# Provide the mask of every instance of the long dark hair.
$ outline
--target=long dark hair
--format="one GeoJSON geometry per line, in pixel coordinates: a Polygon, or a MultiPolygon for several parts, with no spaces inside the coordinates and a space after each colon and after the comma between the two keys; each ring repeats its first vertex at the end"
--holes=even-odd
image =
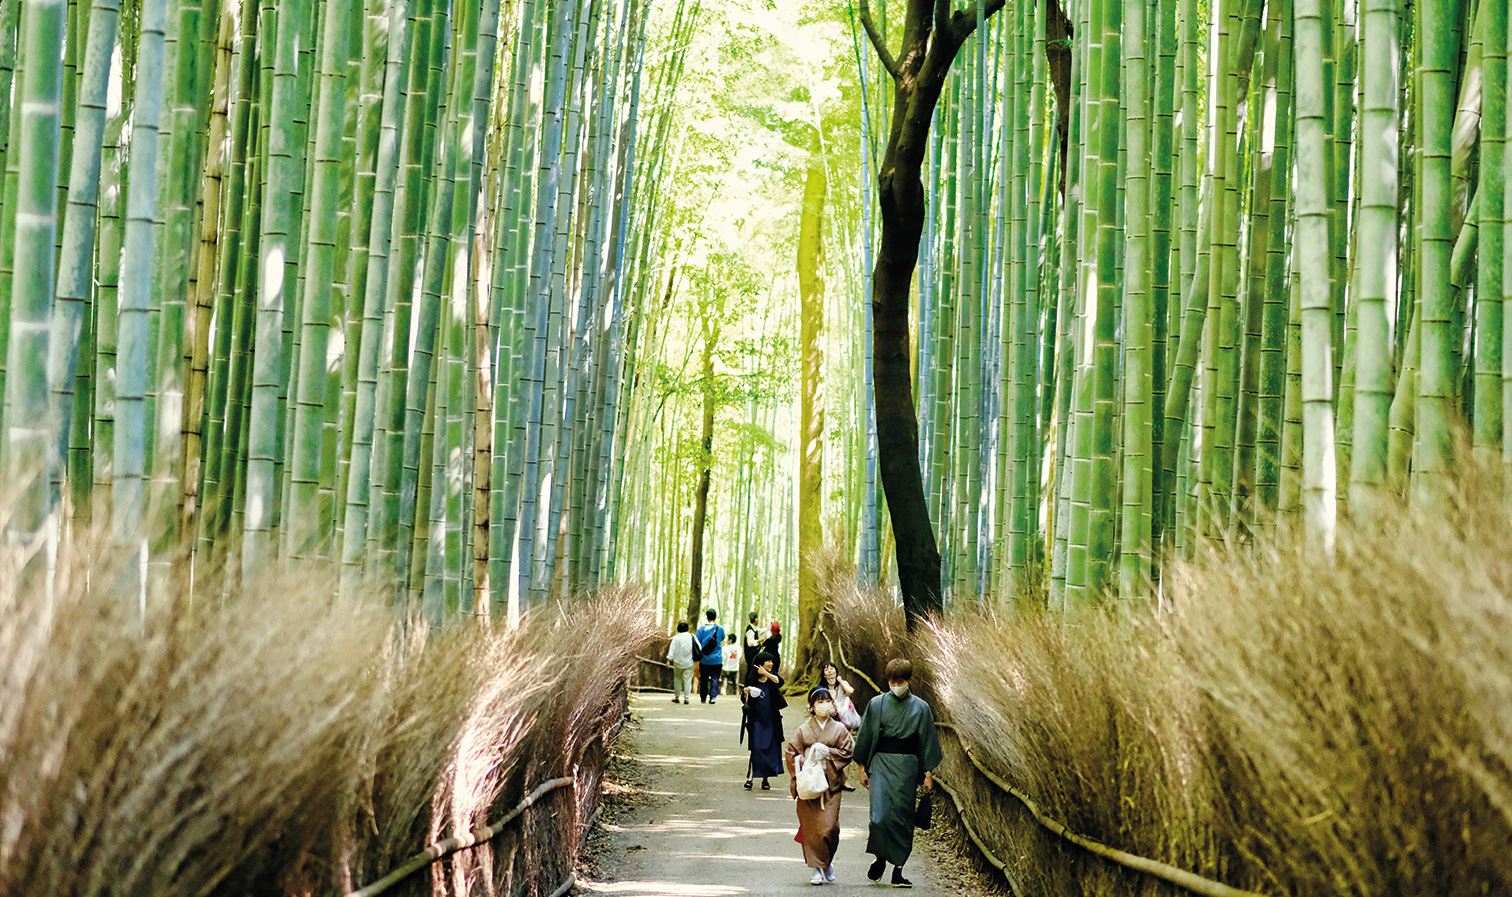
{"type": "Polygon", "coordinates": [[[831,661],[827,661],[821,664],[818,681],[816,687],[823,687],[828,688],[829,682],[825,675],[825,670],[832,668],[835,670],[835,682],[838,683],[841,679],[839,672],[838,665],[831,661]]]}

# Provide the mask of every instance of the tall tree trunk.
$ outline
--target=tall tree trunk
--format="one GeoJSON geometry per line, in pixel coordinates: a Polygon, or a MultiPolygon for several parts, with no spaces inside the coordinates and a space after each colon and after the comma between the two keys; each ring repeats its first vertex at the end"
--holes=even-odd
{"type": "Polygon", "coordinates": [[[822,544],[821,518],[823,505],[823,438],[825,423],[822,366],[825,285],[824,274],[825,257],[822,239],[827,188],[820,130],[814,128],[801,215],[797,262],[802,307],[801,316],[802,372],[799,489],[799,555],[797,644],[789,676],[793,682],[807,682],[812,678],[814,658],[813,642],[823,602],[818,586],[815,553],[822,544]]]}
{"type": "Polygon", "coordinates": [[[894,532],[900,586],[909,629],[921,615],[941,611],[940,556],[928,511],[918,459],[918,424],[914,409],[910,359],[910,287],[917,260],[925,213],[925,196],[920,175],[933,115],[948,71],[963,42],[982,21],[1003,8],[1004,0],[992,0],[981,9],[951,13],[947,2],[937,5],[921,0],[909,0],[900,54],[894,57],[873,21],[868,3],[860,3],[860,18],[881,60],[894,82],[894,111],[887,147],[878,176],[878,195],[882,221],[880,244],[872,281],[874,344],[874,382],[881,477],[894,532]]]}
{"type": "Polygon", "coordinates": [[[708,497],[711,486],[713,432],[716,411],[713,377],[713,349],[719,334],[719,326],[710,319],[710,312],[706,312],[702,324],[704,342],[702,368],[703,417],[698,461],[700,470],[698,484],[696,489],[692,525],[689,582],[689,598],[686,615],[690,627],[696,627],[703,600],[704,533],[707,519],[708,497]]]}

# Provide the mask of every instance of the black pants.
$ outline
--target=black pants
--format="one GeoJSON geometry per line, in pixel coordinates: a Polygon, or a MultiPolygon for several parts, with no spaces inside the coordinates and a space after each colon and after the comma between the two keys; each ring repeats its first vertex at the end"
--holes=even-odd
{"type": "Polygon", "coordinates": [[[701,701],[711,700],[718,696],[722,671],[722,664],[699,664],[699,693],[701,701]]]}

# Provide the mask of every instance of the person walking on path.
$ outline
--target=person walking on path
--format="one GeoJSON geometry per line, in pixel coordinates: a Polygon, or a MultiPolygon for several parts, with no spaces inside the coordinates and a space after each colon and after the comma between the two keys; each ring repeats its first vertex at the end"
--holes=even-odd
{"type": "Polygon", "coordinates": [[[833,861],[840,837],[839,815],[846,768],[853,756],[854,738],[848,729],[836,719],[836,706],[830,691],[820,686],[809,693],[810,717],[801,724],[785,747],[785,759],[790,778],[790,792],[795,801],[799,824],[799,836],[805,862],[813,871],[811,884],[818,885],[835,881],[833,861]],[[824,766],[829,790],[814,799],[800,799],[796,779],[796,759],[801,756],[824,766]]]}
{"type": "Polygon", "coordinates": [[[740,735],[743,740],[749,734],[750,763],[744,788],[751,791],[754,777],[761,777],[763,790],[770,790],[770,777],[782,774],[782,749],[784,738],[781,710],[788,705],[781,692],[784,681],[775,670],[776,658],[764,652],[757,655],[745,681],[742,696],[744,707],[740,735]]]}
{"type": "Polygon", "coordinates": [[[695,637],[695,653],[700,667],[699,676],[699,691],[701,703],[715,703],[719,690],[719,681],[722,669],[722,659],[721,646],[725,640],[725,631],[717,622],[717,610],[710,608],[705,611],[706,621],[698,627],[695,637]]]}
{"type": "Polygon", "coordinates": [[[693,684],[694,658],[695,649],[688,623],[684,621],[678,623],[678,631],[671,639],[667,653],[667,657],[673,668],[673,703],[677,703],[680,697],[684,705],[689,703],[693,684]]]}
{"type": "Polygon", "coordinates": [[[869,881],[879,882],[888,862],[895,866],[891,882],[894,887],[912,887],[902,873],[912,849],[916,790],[921,784],[927,792],[933,789],[932,771],[943,760],[931,708],[926,701],[910,693],[911,662],[903,658],[894,658],[885,665],[889,691],[870,700],[864,712],[854,754],[860,773],[860,784],[870,790],[869,832],[866,851],[876,858],[866,874],[869,881]]]}
{"type": "Polygon", "coordinates": [[[739,674],[741,658],[741,652],[736,643],[736,637],[735,633],[729,633],[723,649],[723,681],[728,684],[732,695],[737,693],[739,689],[739,674]]]}

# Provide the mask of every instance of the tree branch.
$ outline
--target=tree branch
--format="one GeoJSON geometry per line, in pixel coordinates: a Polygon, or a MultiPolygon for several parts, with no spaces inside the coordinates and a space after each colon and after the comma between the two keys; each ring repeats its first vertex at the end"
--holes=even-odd
{"type": "MultiPolygon", "coordinates": [[[[951,35],[958,46],[968,38],[977,26],[977,14],[973,4],[971,8],[955,11],[951,18],[951,35]]],[[[1004,8],[1006,0],[987,0],[984,6],[982,17],[983,22],[1004,8]]],[[[946,4],[949,0],[941,0],[942,5],[946,4]]]]}
{"type": "Polygon", "coordinates": [[[935,22],[934,29],[936,40],[949,40],[953,38],[951,30],[951,18],[952,0],[935,0],[935,22]]]}
{"type": "Polygon", "coordinates": [[[897,62],[887,47],[883,38],[873,20],[868,0],[859,0],[859,14],[864,30],[877,53],[881,63],[896,82],[900,78],[897,62]]]}

